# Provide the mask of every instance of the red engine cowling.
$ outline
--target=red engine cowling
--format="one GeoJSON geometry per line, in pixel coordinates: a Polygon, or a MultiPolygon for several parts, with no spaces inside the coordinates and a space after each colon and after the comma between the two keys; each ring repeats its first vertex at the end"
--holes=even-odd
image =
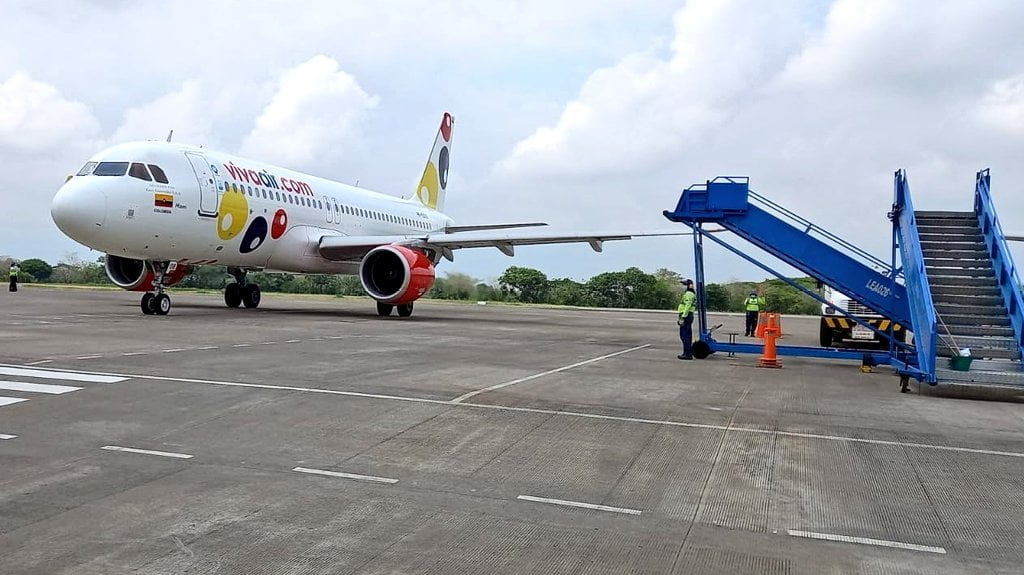
{"type": "Polygon", "coordinates": [[[377,301],[387,304],[400,305],[410,303],[424,295],[434,283],[435,278],[434,265],[424,253],[404,246],[394,245],[384,245],[373,249],[364,256],[360,265],[359,275],[364,290],[377,301]]]}
{"type": "MultiPolygon", "coordinates": [[[[105,259],[105,270],[109,279],[117,286],[130,291],[152,291],[155,275],[151,267],[144,261],[108,254],[105,259]]],[[[183,265],[178,265],[175,270],[169,273],[164,279],[164,287],[174,286],[191,272],[191,266],[183,265]]]]}

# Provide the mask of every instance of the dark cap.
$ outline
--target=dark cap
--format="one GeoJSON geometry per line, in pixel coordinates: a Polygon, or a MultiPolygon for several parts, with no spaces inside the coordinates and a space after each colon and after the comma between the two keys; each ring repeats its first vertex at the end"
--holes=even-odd
{"type": "Polygon", "coordinates": [[[686,285],[692,285],[693,283],[693,281],[689,279],[683,279],[682,281],[681,279],[681,284],[686,285]]]}

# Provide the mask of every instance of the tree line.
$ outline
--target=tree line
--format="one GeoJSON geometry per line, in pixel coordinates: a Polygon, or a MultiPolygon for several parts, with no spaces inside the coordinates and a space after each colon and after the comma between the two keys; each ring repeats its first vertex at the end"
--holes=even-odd
{"type": "MultiPolygon", "coordinates": [[[[532,268],[513,266],[508,268],[495,281],[487,282],[463,273],[451,272],[439,277],[425,297],[434,299],[478,301],[537,303],[569,306],[644,309],[674,309],[682,296],[681,274],[664,268],[650,274],[634,266],[622,271],[601,273],[584,282],[566,278],[549,279],[543,272],[532,268]]],[[[762,282],[711,283],[706,286],[708,311],[741,312],[748,294],[762,285],[767,303],[766,310],[780,313],[817,315],[821,310],[818,302],[780,279],[762,282]]],[[[357,276],[279,274],[252,272],[247,276],[265,292],[271,292],[359,296],[366,295],[357,276]]],[[[20,281],[64,284],[113,285],[106,276],[103,257],[93,262],[86,262],[69,253],[55,266],[36,258],[20,261],[20,281]]],[[[177,287],[220,290],[232,279],[221,266],[202,266],[195,269],[179,283],[177,287]]],[[[796,282],[814,291],[816,283],[812,278],[795,278],[796,282]]],[[[9,258],[0,258],[0,264],[5,272],[9,264],[9,258]]]]}

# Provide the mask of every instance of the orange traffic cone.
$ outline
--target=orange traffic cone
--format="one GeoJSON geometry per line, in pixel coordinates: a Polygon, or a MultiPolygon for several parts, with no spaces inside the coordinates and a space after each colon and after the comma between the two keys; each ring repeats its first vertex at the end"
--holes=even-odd
{"type": "Polygon", "coordinates": [[[758,367],[775,368],[781,368],[783,363],[777,358],[776,339],[776,328],[770,324],[765,330],[765,344],[762,356],[759,361],[758,367]]]}
{"type": "Polygon", "coordinates": [[[760,338],[764,338],[768,320],[768,316],[767,312],[759,312],[758,317],[758,321],[757,325],[755,329],[755,337],[760,338]]]}
{"type": "Polygon", "coordinates": [[[778,340],[784,337],[784,335],[781,326],[781,314],[777,313],[771,313],[772,319],[772,324],[776,331],[775,336],[778,340]]]}

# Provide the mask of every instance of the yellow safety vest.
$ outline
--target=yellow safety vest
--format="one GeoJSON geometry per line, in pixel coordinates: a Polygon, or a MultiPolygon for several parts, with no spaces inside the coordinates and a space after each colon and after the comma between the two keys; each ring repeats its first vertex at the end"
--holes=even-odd
{"type": "Polygon", "coordinates": [[[745,303],[745,307],[746,311],[759,311],[761,306],[764,305],[764,298],[755,296],[753,297],[748,297],[745,303]]]}
{"type": "Polygon", "coordinates": [[[689,290],[685,290],[682,296],[682,300],[676,309],[681,319],[693,313],[696,306],[696,296],[695,292],[689,290]]]}

